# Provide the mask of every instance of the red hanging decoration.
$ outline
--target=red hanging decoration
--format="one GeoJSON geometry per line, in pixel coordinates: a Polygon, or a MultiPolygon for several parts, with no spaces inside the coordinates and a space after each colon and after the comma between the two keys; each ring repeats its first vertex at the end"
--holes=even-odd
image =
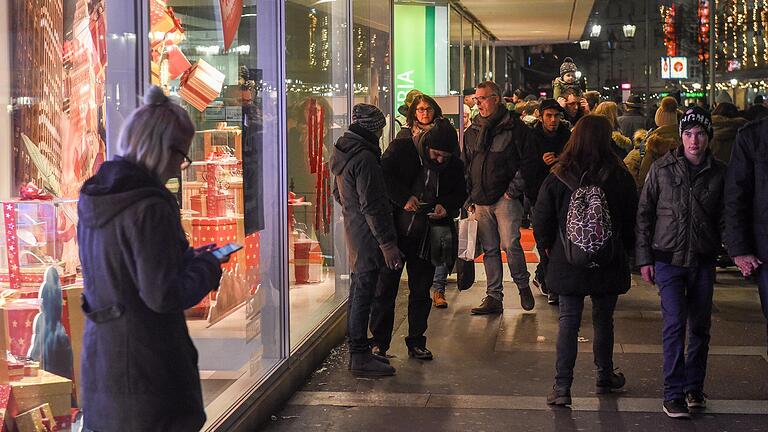
{"type": "Polygon", "coordinates": [[[662,13],[664,20],[663,28],[664,36],[664,44],[666,48],[666,55],[672,57],[677,56],[677,42],[676,21],[675,14],[676,16],[676,7],[674,4],[667,8],[662,7],[662,13]]]}
{"type": "Polygon", "coordinates": [[[698,15],[699,23],[697,39],[699,46],[698,60],[702,62],[708,61],[710,56],[709,49],[709,33],[710,29],[709,14],[709,10],[710,4],[709,0],[700,0],[698,8],[698,15]]]}

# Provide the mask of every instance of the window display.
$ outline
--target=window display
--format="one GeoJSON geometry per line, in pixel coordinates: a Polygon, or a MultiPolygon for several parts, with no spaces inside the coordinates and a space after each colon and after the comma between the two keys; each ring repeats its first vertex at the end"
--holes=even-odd
{"type": "Polygon", "coordinates": [[[289,202],[288,218],[291,348],[295,347],[333,311],[345,301],[348,291],[348,273],[346,263],[346,250],[338,216],[332,196],[329,162],[332,146],[348,125],[349,83],[349,64],[348,2],[320,2],[310,5],[303,1],[287,1],[286,6],[287,141],[289,202]]]}
{"type": "Polygon", "coordinates": [[[276,60],[280,44],[277,29],[277,5],[269,1],[244,2],[235,0],[213,0],[196,2],[149,0],[149,54],[151,83],[162,87],[171,97],[178,97],[197,127],[188,156],[192,161],[179,178],[168,183],[169,189],[176,194],[181,205],[182,225],[193,248],[212,243],[222,246],[232,242],[245,246],[233,255],[224,268],[220,289],[186,312],[191,336],[198,350],[204,400],[210,423],[236,402],[244,390],[251,386],[282,358],[280,339],[280,293],[283,282],[280,268],[282,229],[280,214],[281,202],[279,194],[264,192],[279,190],[281,181],[278,111],[278,64],[276,60]],[[262,255],[262,250],[275,251],[262,255]]]}

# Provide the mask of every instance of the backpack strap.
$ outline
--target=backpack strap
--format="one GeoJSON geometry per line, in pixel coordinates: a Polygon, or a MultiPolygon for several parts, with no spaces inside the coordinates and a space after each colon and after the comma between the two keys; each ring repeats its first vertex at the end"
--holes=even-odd
{"type": "Polygon", "coordinates": [[[568,187],[571,191],[575,191],[580,185],[580,181],[574,177],[571,173],[554,173],[557,178],[568,187]]]}

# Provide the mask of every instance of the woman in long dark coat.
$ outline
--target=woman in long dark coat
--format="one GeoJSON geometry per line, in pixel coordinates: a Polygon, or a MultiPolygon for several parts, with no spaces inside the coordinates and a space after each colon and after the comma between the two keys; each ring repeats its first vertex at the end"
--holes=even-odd
{"type": "Polygon", "coordinates": [[[555,383],[552,393],[547,397],[547,403],[555,405],[571,405],[571,387],[578,348],[578,337],[585,297],[590,295],[593,306],[593,322],[594,332],[593,347],[597,369],[596,387],[599,394],[623,387],[625,380],[623,374],[614,372],[612,356],[614,347],[613,312],[619,295],[627,292],[630,287],[630,272],[628,254],[634,246],[634,228],[638,198],[633,179],[611,148],[611,124],[602,116],[588,115],[578,122],[557,164],[542,185],[536,205],[534,222],[536,242],[550,256],[546,283],[550,290],[560,296],[560,310],[555,383]],[[614,241],[613,253],[606,264],[598,267],[581,267],[570,264],[566,258],[563,237],[572,190],[565,182],[579,184],[581,178],[581,185],[597,185],[603,189],[609,210],[614,241]]]}
{"type": "Polygon", "coordinates": [[[103,164],[95,175],[82,186],[78,210],[78,237],[84,282],[83,309],[87,318],[83,342],[81,390],[85,429],[97,431],[197,431],[206,423],[198,367],[198,354],[190,338],[183,311],[195,305],[218,285],[222,273],[219,260],[208,250],[195,250],[190,247],[182,230],[178,204],[164,184],[190,163],[187,155],[194,132],[194,127],[185,110],[170,101],[159,87],[151,87],[145,98],[145,105],[133,112],[124,124],[118,144],[118,157],[103,164]]]}

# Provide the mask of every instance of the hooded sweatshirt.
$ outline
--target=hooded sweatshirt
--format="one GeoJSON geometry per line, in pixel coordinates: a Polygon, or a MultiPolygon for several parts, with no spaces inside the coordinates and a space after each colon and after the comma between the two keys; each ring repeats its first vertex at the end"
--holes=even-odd
{"type": "Polygon", "coordinates": [[[354,274],[371,271],[384,267],[384,258],[378,246],[397,241],[393,222],[391,206],[386,192],[381,165],[381,153],[376,136],[353,123],[345,134],[338,139],[334,147],[331,163],[331,171],[335,177],[333,196],[342,205],[350,266],[354,274]]]}
{"type": "Polygon", "coordinates": [[[218,285],[222,273],[217,259],[210,253],[195,253],[189,246],[182,229],[177,202],[159,180],[138,164],[121,159],[103,163],[98,172],[82,186],[78,208],[78,238],[84,283],[83,310],[87,316],[82,355],[82,403],[85,410],[99,414],[85,418],[85,427],[92,430],[131,431],[159,430],[170,431],[197,430],[205,423],[205,416],[197,364],[198,354],[189,336],[183,310],[194,305],[218,285]]]}

